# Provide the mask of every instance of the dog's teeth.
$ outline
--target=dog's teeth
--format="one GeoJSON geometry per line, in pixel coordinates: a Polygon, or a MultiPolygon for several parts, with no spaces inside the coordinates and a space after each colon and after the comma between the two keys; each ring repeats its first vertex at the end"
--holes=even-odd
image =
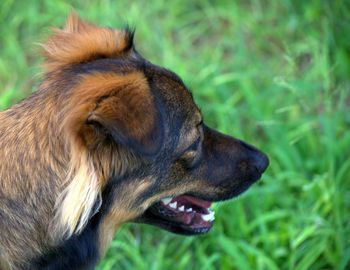
{"type": "Polygon", "coordinates": [[[177,207],[177,202],[176,201],[173,203],[169,204],[170,207],[174,209],[178,208],[177,207]]]}
{"type": "Polygon", "coordinates": [[[192,208],[188,208],[187,210],[186,208],[186,212],[192,212],[192,208]]]}
{"type": "Polygon", "coordinates": [[[178,208],[178,210],[183,212],[185,209],[185,208],[186,207],[182,206],[178,208]]]}
{"type": "Polygon", "coordinates": [[[169,197],[161,199],[162,202],[166,205],[170,203],[172,199],[171,197],[169,197]]]}
{"type": "Polygon", "coordinates": [[[210,212],[210,213],[205,215],[201,215],[201,218],[205,221],[213,221],[215,218],[215,212],[210,212]]]}

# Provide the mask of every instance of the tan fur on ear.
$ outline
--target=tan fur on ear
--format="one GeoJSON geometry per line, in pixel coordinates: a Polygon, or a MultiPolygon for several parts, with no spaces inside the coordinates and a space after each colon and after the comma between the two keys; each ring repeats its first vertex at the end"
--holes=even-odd
{"type": "Polygon", "coordinates": [[[54,35],[50,37],[46,43],[41,45],[44,49],[43,53],[46,60],[43,67],[48,71],[58,69],[66,65],[79,63],[102,57],[116,57],[126,52],[130,47],[130,37],[131,33],[125,30],[116,30],[108,28],[101,28],[82,20],[75,13],[71,13],[68,18],[64,30],[57,29],[53,29],[54,35]]]}

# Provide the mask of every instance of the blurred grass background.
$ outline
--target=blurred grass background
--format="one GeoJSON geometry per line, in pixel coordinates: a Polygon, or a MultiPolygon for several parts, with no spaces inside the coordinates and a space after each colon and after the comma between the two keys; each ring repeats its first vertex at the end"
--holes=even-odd
{"type": "Polygon", "coordinates": [[[319,269],[350,269],[350,38],[350,2],[336,0],[282,1],[245,0],[235,1],[216,0],[190,1],[153,1],[103,0],[97,1],[31,0],[25,1],[1,0],[0,8],[0,109],[4,109],[33,92],[39,83],[41,59],[36,42],[43,42],[49,33],[48,26],[62,26],[69,10],[73,8],[84,18],[105,26],[120,27],[126,22],[136,27],[136,47],[148,60],[176,71],[191,89],[207,120],[211,126],[256,145],[269,154],[271,165],[261,181],[242,196],[231,202],[216,205],[217,217],[213,230],[207,235],[196,237],[177,236],[146,225],[126,225],[118,233],[107,255],[98,267],[99,270],[116,269],[177,269],[294,269],[298,270],[319,269]]]}

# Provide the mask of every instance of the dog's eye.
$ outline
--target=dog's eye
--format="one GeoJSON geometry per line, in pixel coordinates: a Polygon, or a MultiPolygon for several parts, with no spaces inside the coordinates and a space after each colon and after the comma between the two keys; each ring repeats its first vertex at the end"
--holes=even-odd
{"type": "Polygon", "coordinates": [[[198,153],[198,151],[201,141],[200,136],[196,141],[189,146],[184,152],[181,158],[183,160],[187,162],[185,163],[192,164],[196,159],[196,157],[198,153]]]}
{"type": "Polygon", "coordinates": [[[198,137],[186,150],[185,152],[188,152],[195,151],[193,152],[197,151],[200,143],[200,137],[198,137]]]}

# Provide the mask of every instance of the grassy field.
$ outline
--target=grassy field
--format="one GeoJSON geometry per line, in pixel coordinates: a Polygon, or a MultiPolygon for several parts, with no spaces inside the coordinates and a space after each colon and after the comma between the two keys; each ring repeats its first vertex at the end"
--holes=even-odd
{"type": "Polygon", "coordinates": [[[33,92],[39,83],[41,58],[36,42],[43,42],[49,33],[48,26],[61,26],[68,12],[72,7],[83,17],[99,24],[120,28],[126,22],[136,27],[136,47],[147,58],[153,62],[171,69],[178,73],[192,90],[207,122],[213,127],[257,145],[269,155],[271,164],[263,179],[246,193],[233,201],[216,205],[217,217],[213,230],[207,235],[189,238],[173,235],[145,225],[125,225],[116,237],[108,253],[97,269],[178,270],[240,269],[245,270],[283,269],[298,270],[321,269],[350,269],[350,55],[350,1],[294,1],[290,0],[276,1],[249,0],[233,1],[176,1],[114,1],[110,0],[92,1],[41,1],[31,0],[25,1],[1,0],[0,8],[0,109],[4,109],[33,92]]]}

